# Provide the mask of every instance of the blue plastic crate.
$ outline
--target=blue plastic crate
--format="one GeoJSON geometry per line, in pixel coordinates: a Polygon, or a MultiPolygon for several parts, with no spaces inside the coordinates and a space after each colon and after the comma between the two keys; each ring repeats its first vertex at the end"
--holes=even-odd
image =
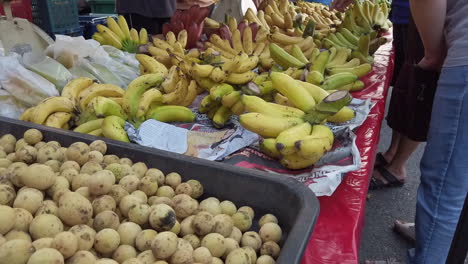
{"type": "Polygon", "coordinates": [[[97,32],[96,25],[100,24],[108,26],[107,25],[107,17],[111,16],[112,17],[117,20],[117,15],[113,14],[103,14],[91,13],[88,15],[80,15],[79,18],[79,22],[83,30],[83,35],[86,39],[90,39],[95,32],[97,32]]]}
{"type": "Polygon", "coordinates": [[[55,40],[55,34],[60,35],[65,35],[73,37],[83,36],[83,30],[81,26],[78,26],[78,27],[71,29],[66,30],[57,32],[53,35],[53,39],[55,40]]]}
{"type": "Polygon", "coordinates": [[[32,8],[33,18],[33,22],[41,28],[50,35],[59,34],[62,32],[71,32],[76,29],[80,27],[78,17],[78,9],[76,0],[32,0],[31,4],[32,8]]]}

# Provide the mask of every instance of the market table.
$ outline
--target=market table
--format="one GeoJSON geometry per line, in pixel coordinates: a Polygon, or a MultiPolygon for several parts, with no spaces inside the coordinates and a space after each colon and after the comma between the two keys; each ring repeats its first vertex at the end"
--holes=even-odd
{"type": "Polygon", "coordinates": [[[301,263],[310,264],[314,263],[323,264],[331,263],[354,264],[359,262],[358,255],[365,213],[365,207],[369,181],[372,173],[375,156],[378,145],[381,126],[385,112],[385,103],[390,82],[393,75],[394,55],[391,40],[376,52],[373,71],[364,79],[367,88],[357,93],[353,93],[354,97],[362,99],[370,99],[376,102],[367,119],[356,131],[357,138],[356,143],[360,152],[362,161],[361,168],[356,171],[348,173],[332,196],[319,197],[320,205],[320,214],[301,263]]]}

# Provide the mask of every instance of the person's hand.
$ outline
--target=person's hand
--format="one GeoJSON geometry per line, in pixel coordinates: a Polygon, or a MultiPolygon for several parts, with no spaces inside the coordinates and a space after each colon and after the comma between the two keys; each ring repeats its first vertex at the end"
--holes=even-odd
{"type": "Polygon", "coordinates": [[[331,4],[331,8],[342,12],[354,1],[352,0],[333,0],[331,4]]]}

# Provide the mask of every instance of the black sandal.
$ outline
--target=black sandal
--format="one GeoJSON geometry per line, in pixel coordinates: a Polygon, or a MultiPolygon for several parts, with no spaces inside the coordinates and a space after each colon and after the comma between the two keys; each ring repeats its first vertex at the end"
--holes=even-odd
{"type": "Polygon", "coordinates": [[[390,172],[384,167],[382,166],[375,166],[373,169],[378,171],[387,182],[388,183],[386,183],[379,179],[374,177],[372,177],[369,185],[369,190],[376,190],[385,188],[390,187],[401,187],[404,185],[404,181],[402,181],[398,179],[390,172]]]}
{"type": "Polygon", "coordinates": [[[388,183],[387,185],[394,187],[401,187],[404,185],[404,181],[402,181],[400,180],[383,166],[380,166],[376,168],[379,173],[383,176],[388,183]]]}
{"type": "Polygon", "coordinates": [[[387,166],[388,164],[388,163],[385,158],[381,152],[380,152],[376,154],[376,157],[374,167],[379,166],[387,166]]]}

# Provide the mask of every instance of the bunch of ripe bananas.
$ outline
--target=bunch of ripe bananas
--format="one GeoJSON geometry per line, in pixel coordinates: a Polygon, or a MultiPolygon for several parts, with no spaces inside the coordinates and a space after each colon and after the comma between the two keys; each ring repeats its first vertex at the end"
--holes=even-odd
{"type": "Polygon", "coordinates": [[[333,143],[333,134],[327,127],[320,125],[326,121],[333,122],[346,122],[354,117],[354,111],[347,106],[352,99],[347,91],[338,91],[331,93],[315,85],[294,79],[286,74],[273,71],[265,82],[271,82],[272,92],[285,99],[281,102],[275,99],[275,103],[268,102],[260,97],[243,94],[239,99],[246,113],[240,115],[240,122],[244,128],[261,135],[264,139],[261,144],[261,150],[266,154],[274,158],[278,158],[285,167],[292,169],[301,169],[312,165],[320,159],[331,147],[333,143]]]}
{"type": "Polygon", "coordinates": [[[107,17],[107,27],[98,23],[97,28],[98,32],[91,37],[102,45],[109,45],[113,46],[118,49],[126,51],[132,53],[136,53],[139,45],[144,45],[148,43],[148,34],[145,28],[142,28],[139,33],[135,28],[129,28],[126,20],[123,16],[119,16],[117,22],[111,17],[107,17]]]}
{"type": "Polygon", "coordinates": [[[318,3],[302,1],[298,1],[297,4],[297,10],[303,17],[300,18],[304,24],[308,24],[311,20],[314,23],[316,31],[315,33],[319,35],[326,35],[330,32],[334,32],[336,27],[341,24],[341,13],[335,10],[330,10],[328,6],[318,3]]]}

